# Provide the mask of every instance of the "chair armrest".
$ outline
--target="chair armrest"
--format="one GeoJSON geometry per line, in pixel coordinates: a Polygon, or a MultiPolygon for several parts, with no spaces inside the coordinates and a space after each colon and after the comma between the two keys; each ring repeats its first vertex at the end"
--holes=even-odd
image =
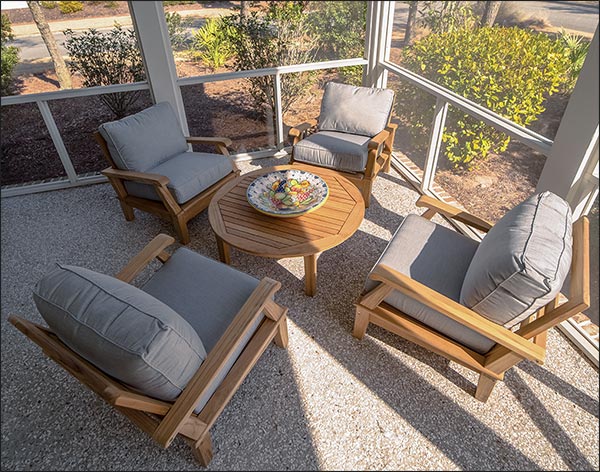
{"type": "Polygon", "coordinates": [[[304,132],[313,127],[317,125],[317,121],[316,119],[312,119],[305,122],[303,123],[293,127],[289,130],[288,135],[290,137],[300,137],[304,132]]]}
{"type": "Polygon", "coordinates": [[[543,361],[545,356],[544,349],[516,334],[506,328],[487,319],[466,307],[386,265],[380,264],[371,273],[370,278],[388,285],[404,294],[445,315],[463,325],[487,337],[510,350],[523,357],[538,362],[543,361]]]}
{"type": "Polygon", "coordinates": [[[449,218],[459,221],[484,232],[488,232],[492,227],[490,223],[463,210],[426,195],[422,195],[416,202],[416,206],[429,208],[429,210],[422,215],[429,220],[437,213],[439,213],[449,218]]]}
{"type": "Polygon", "coordinates": [[[232,145],[232,141],[230,138],[222,137],[186,137],[186,141],[191,144],[211,144],[215,145],[219,144],[223,146],[227,147],[232,145]]]}
{"type": "Polygon", "coordinates": [[[157,186],[166,186],[169,182],[168,177],[158,174],[154,174],[123,170],[111,168],[107,168],[100,172],[108,178],[114,178],[138,182],[157,186]]]}
{"type": "MultiPolygon", "coordinates": [[[[267,304],[271,301],[274,294],[281,286],[280,282],[264,277],[234,318],[229,326],[180,395],[173,406],[161,422],[152,435],[153,439],[165,447],[171,443],[186,420],[196,407],[197,401],[205,392],[228,358],[236,348],[240,340],[247,334],[256,318],[260,315],[267,304]]],[[[284,310],[281,310],[280,316],[284,316],[284,310]]]]}
{"type": "Polygon", "coordinates": [[[372,138],[368,143],[368,152],[367,161],[365,169],[365,177],[372,178],[378,173],[379,169],[383,164],[383,160],[378,162],[378,159],[381,154],[381,146],[384,145],[390,134],[389,129],[384,129],[372,138]]]}
{"type": "Polygon", "coordinates": [[[155,257],[157,257],[162,253],[164,249],[175,242],[174,238],[165,234],[159,234],[149,243],[135,256],[127,264],[115,277],[129,284],[155,257]]]}
{"type": "Polygon", "coordinates": [[[186,141],[191,144],[208,144],[216,146],[219,152],[224,155],[230,155],[227,147],[232,145],[232,140],[228,138],[224,137],[186,137],[186,141]]]}
{"type": "Polygon", "coordinates": [[[368,144],[368,148],[369,150],[373,149],[378,150],[382,144],[384,144],[390,133],[390,131],[386,128],[376,135],[370,140],[368,144]]]}

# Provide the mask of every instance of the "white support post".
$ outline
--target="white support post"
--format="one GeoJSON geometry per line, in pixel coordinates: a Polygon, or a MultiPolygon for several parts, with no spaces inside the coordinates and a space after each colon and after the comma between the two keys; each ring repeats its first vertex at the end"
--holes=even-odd
{"type": "Polygon", "coordinates": [[[129,7],[146,71],[147,79],[153,99],[155,103],[166,101],[170,103],[178,116],[184,135],[189,136],[188,125],[180,89],[177,80],[177,74],[162,3],[158,1],[128,1],[129,7]]]}
{"type": "Polygon", "coordinates": [[[576,217],[589,208],[588,201],[596,194],[598,187],[598,179],[593,174],[598,162],[599,96],[599,31],[597,27],[582,69],[563,116],[550,152],[537,185],[536,191],[549,190],[568,200],[576,217]]]}
{"type": "Polygon", "coordinates": [[[442,139],[448,108],[448,103],[442,98],[438,96],[436,103],[428,151],[425,162],[424,167],[423,179],[421,183],[421,188],[424,193],[428,193],[433,182],[442,143],[442,139]]]}
{"type": "Polygon", "coordinates": [[[277,72],[274,77],[274,85],[275,111],[276,119],[275,126],[276,136],[277,144],[276,142],[277,149],[281,150],[284,146],[283,125],[283,117],[281,95],[281,75],[277,72]]]}
{"type": "Polygon", "coordinates": [[[69,155],[48,105],[46,101],[36,101],[37,104],[45,124],[65,170],[68,178],[71,183],[76,183],[77,179],[77,175],[69,155]]]}
{"type": "Polygon", "coordinates": [[[368,63],[363,74],[363,85],[381,88],[385,88],[387,84],[387,70],[382,67],[381,63],[389,59],[395,5],[395,1],[369,1],[367,4],[367,25],[365,45],[365,53],[367,57],[368,63]]]}

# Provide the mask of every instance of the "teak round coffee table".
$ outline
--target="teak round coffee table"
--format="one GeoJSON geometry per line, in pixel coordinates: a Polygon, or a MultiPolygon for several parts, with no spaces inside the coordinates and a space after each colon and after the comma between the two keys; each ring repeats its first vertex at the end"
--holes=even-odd
{"type": "Polygon", "coordinates": [[[365,208],[364,201],[360,192],[349,180],[332,170],[299,164],[265,168],[245,174],[223,186],[212,198],[208,211],[210,224],[216,236],[221,261],[230,265],[230,245],[249,254],[273,258],[304,257],[305,281],[305,293],[310,296],[314,296],[316,292],[317,260],[320,253],[339,245],[355,233],[363,219],[365,208]],[[246,198],[247,187],[257,177],[274,171],[288,169],[305,170],[319,176],[325,180],[329,188],[329,195],[325,204],[313,212],[293,218],[279,218],[260,213],[249,204],[246,198]]]}

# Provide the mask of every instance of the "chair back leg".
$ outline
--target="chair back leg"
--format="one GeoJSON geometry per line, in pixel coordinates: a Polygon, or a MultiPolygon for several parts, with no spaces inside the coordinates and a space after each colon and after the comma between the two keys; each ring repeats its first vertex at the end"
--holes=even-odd
{"type": "Polygon", "coordinates": [[[190,441],[193,456],[203,467],[207,467],[211,461],[213,456],[213,450],[211,437],[210,433],[206,433],[203,437],[203,439],[199,442],[190,441]]]}
{"type": "Polygon", "coordinates": [[[389,173],[391,170],[391,154],[389,154],[382,169],[384,171],[382,172],[389,173]]]}
{"type": "Polygon", "coordinates": [[[285,319],[279,322],[277,332],[274,337],[274,343],[278,346],[282,348],[286,349],[288,345],[288,341],[287,320],[285,319]]]}

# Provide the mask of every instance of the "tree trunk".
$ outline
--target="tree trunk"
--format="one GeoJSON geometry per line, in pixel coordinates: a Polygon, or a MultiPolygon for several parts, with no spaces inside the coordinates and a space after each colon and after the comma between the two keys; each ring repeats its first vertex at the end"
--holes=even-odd
{"type": "Polygon", "coordinates": [[[249,1],[247,0],[246,1],[242,0],[241,2],[240,0],[240,15],[243,17],[248,17],[250,12],[249,9],[249,1]]]}
{"type": "Polygon", "coordinates": [[[415,35],[416,19],[417,15],[418,1],[409,1],[409,10],[407,23],[405,31],[404,45],[407,46],[411,43],[415,35]]]}
{"type": "Polygon", "coordinates": [[[72,84],[71,77],[64,60],[61,54],[59,53],[57,44],[48,24],[41,7],[38,1],[27,1],[28,6],[32,14],[34,20],[48,50],[52,59],[61,89],[72,89],[72,84]]]}
{"type": "Polygon", "coordinates": [[[481,21],[481,26],[493,26],[494,23],[502,2],[500,1],[486,1],[485,4],[484,10],[481,21]]]}

